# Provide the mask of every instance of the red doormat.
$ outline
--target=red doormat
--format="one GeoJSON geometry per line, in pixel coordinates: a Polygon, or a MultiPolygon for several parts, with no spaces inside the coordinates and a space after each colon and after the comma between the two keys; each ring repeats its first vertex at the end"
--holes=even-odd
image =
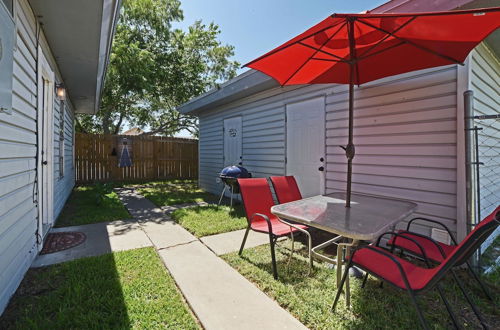
{"type": "Polygon", "coordinates": [[[79,232],[59,232],[48,234],[46,239],[42,250],[40,253],[41,255],[53,253],[71,248],[79,245],[85,241],[86,237],[85,233],[79,232]]]}

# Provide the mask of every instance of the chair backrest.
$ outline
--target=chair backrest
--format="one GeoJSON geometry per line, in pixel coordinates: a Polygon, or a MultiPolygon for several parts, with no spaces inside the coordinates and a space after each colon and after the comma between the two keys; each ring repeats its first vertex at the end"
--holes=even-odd
{"type": "MultiPolygon", "coordinates": [[[[271,207],[275,205],[274,202],[270,187],[266,178],[248,178],[244,179],[238,179],[238,181],[247,219],[251,223],[253,214],[260,213],[269,217],[270,219],[274,217],[270,211],[271,207]]],[[[260,217],[253,221],[266,221],[260,217]]]]}
{"type": "Polygon", "coordinates": [[[500,224],[500,204],[494,211],[479,223],[453,251],[439,266],[435,268],[432,279],[430,279],[431,284],[441,279],[448,270],[453,267],[465,263],[488,237],[493,233],[500,224]]]}
{"type": "Polygon", "coordinates": [[[290,202],[302,199],[302,196],[297,183],[293,176],[281,176],[277,177],[270,177],[270,179],[274,188],[275,193],[279,203],[281,204],[290,202]]]}

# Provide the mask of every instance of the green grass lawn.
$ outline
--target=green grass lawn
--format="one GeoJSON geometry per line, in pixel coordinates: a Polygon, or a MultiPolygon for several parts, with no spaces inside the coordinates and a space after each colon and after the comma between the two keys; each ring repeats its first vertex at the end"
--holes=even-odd
{"type": "MultiPolygon", "coordinates": [[[[324,264],[316,263],[316,270],[311,276],[307,276],[307,259],[300,254],[296,254],[287,270],[286,263],[289,251],[289,239],[285,242],[278,243],[277,256],[278,271],[280,277],[278,281],[273,279],[270,254],[268,245],[245,250],[241,258],[236,252],[223,256],[228,263],[291,313],[305,325],[312,329],[416,329],[419,325],[418,319],[407,293],[393,288],[386,284],[383,288],[379,288],[379,281],[371,276],[365,288],[361,290],[361,280],[351,277],[351,310],[346,309],[344,297],[339,301],[336,312],[329,311],[336,292],[336,272],[324,264]]],[[[418,297],[428,323],[434,328],[442,329],[453,327],[442,301],[434,290],[418,297]]],[[[446,296],[466,328],[480,328],[480,324],[452,282],[445,281],[446,296]]],[[[493,329],[500,327],[500,313],[492,303],[485,299],[480,299],[476,302],[493,329]]],[[[477,283],[471,283],[470,277],[464,277],[463,281],[469,288],[477,283]]],[[[475,297],[483,297],[476,285],[471,288],[476,293],[475,297]]],[[[500,296],[497,289],[491,288],[496,291],[497,306],[500,302],[500,296]]],[[[302,247],[302,255],[306,250],[302,247]]]]}
{"type": "Polygon", "coordinates": [[[217,196],[206,192],[198,188],[197,180],[170,180],[168,181],[156,182],[148,183],[144,185],[139,185],[137,189],[139,193],[150,200],[158,206],[176,205],[179,204],[199,202],[213,202],[217,201],[217,196]]]}
{"type": "Polygon", "coordinates": [[[206,236],[221,233],[242,229],[247,227],[247,221],[244,214],[243,207],[240,205],[236,205],[233,209],[227,206],[223,206],[210,205],[175,210],[171,215],[174,220],[193,234],[198,237],[206,236]]]}
{"type": "Polygon", "coordinates": [[[75,187],[56,222],[55,227],[60,227],[80,225],[118,220],[132,218],[119,199],[118,195],[111,189],[115,186],[111,184],[96,184],[94,185],[79,186],[75,187]]]}
{"type": "Polygon", "coordinates": [[[144,248],[83,259],[29,271],[0,320],[0,329],[165,329],[201,329],[192,315],[178,290],[173,280],[162,264],[160,259],[153,248],[144,248]]]}

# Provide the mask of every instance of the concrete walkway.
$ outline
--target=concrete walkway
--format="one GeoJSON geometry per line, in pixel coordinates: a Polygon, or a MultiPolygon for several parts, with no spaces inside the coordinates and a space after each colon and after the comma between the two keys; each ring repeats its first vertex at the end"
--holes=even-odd
{"type": "MultiPolygon", "coordinates": [[[[137,219],[142,228],[153,244],[184,296],[205,329],[306,329],[301,323],[221,259],[199,240],[182,227],[174,222],[163,212],[148,200],[131,190],[125,189],[119,189],[118,194],[133,217],[137,219]]],[[[235,241],[241,242],[242,233],[231,233],[240,238],[235,241]]]]}
{"type": "Polygon", "coordinates": [[[86,240],[81,244],[70,249],[44,255],[38,255],[31,267],[40,267],[68,261],[84,257],[96,256],[112,252],[154,246],[141,227],[141,226],[134,221],[115,221],[113,222],[92,224],[51,229],[50,233],[72,231],[83,232],[86,236],[86,240]]]}
{"type": "MultiPolygon", "coordinates": [[[[77,247],[51,254],[38,256],[32,267],[39,267],[90,256],[95,256],[111,252],[151,246],[155,248],[180,289],[191,308],[205,329],[306,329],[301,323],[220,258],[217,255],[238,251],[244,234],[244,230],[205,237],[198,239],[181,226],[175,223],[168,215],[180,206],[159,208],[151,202],[131,189],[116,189],[121,199],[134,219],[132,220],[51,229],[52,232],[65,231],[79,231],[85,233],[87,237],[86,241],[77,247]]],[[[250,232],[245,248],[268,243],[268,235],[250,232]]],[[[188,204],[181,207],[189,207],[198,204],[188,204]]]]}

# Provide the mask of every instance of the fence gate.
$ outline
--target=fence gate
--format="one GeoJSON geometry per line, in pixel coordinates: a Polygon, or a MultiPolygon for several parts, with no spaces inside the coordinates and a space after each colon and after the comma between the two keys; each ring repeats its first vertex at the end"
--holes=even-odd
{"type": "Polygon", "coordinates": [[[168,179],[173,178],[198,178],[198,140],[192,139],[174,138],[153,136],[101,135],[77,133],[75,144],[75,162],[76,182],[81,183],[115,181],[168,179]]]}

